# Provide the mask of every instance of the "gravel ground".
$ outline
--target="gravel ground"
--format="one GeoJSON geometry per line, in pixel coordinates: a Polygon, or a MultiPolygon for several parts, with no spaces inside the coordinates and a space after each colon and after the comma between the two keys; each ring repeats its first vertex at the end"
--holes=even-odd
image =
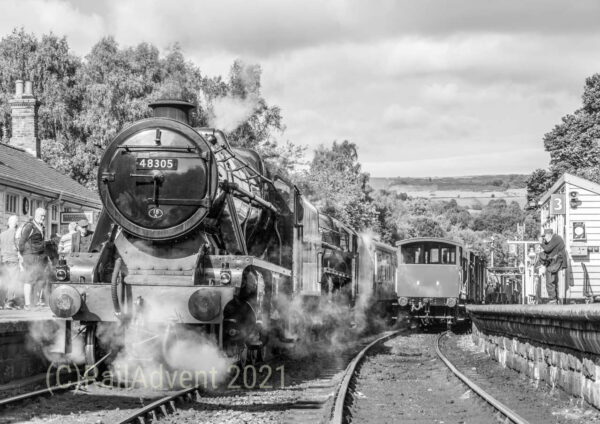
{"type": "Polygon", "coordinates": [[[35,399],[3,410],[0,416],[0,423],[29,423],[92,424],[105,424],[114,423],[119,417],[123,417],[128,411],[133,411],[141,406],[166,395],[163,391],[150,392],[147,390],[115,388],[108,388],[95,385],[91,385],[75,391],[59,394],[49,397],[35,399]]]}
{"type": "MultiPolygon", "coordinates": [[[[332,405],[334,391],[348,362],[361,347],[361,344],[345,348],[327,348],[317,353],[305,354],[298,358],[275,358],[267,365],[246,368],[246,372],[232,373],[228,380],[213,390],[203,392],[199,400],[178,405],[178,412],[165,418],[160,423],[273,423],[304,422],[317,423],[326,421],[325,414],[332,405]]],[[[143,389],[110,388],[92,385],[76,392],[59,394],[51,397],[33,400],[0,412],[0,423],[61,423],[111,424],[142,406],[174,392],[143,389]]],[[[376,336],[364,338],[363,346],[376,336]]]]}
{"type": "MultiPolygon", "coordinates": [[[[334,392],[345,368],[358,349],[351,349],[312,354],[298,359],[287,359],[271,364],[274,370],[269,381],[272,388],[254,388],[239,390],[229,390],[225,387],[213,392],[203,393],[199,401],[183,404],[177,413],[160,421],[166,423],[257,423],[318,423],[327,421],[326,417],[332,405],[334,392]],[[284,371],[283,376],[279,367],[283,367],[284,371]]],[[[236,386],[241,380],[235,382],[236,386]]]]}
{"type": "Polygon", "coordinates": [[[352,422],[387,423],[409,422],[414,423],[489,423],[494,421],[489,408],[484,405],[462,386],[441,361],[437,358],[434,347],[435,334],[413,334],[397,337],[374,349],[363,363],[354,387],[354,401],[350,409],[352,422]]]}
{"type": "Polygon", "coordinates": [[[588,404],[580,398],[575,398],[558,388],[552,389],[544,383],[537,383],[521,373],[503,367],[478,349],[474,344],[470,335],[449,337],[444,344],[444,351],[451,361],[465,374],[493,396],[510,407],[523,417],[532,423],[567,423],[571,424],[600,423],[600,411],[588,404]]]}
{"type": "MultiPolygon", "coordinates": [[[[374,350],[365,361],[356,380],[353,403],[350,408],[352,422],[387,423],[407,422],[414,423],[468,423],[481,424],[494,422],[493,410],[453,375],[449,369],[437,358],[434,345],[437,334],[412,334],[392,339],[374,350]]],[[[562,391],[541,387],[537,388],[529,379],[511,370],[503,368],[484,354],[477,351],[469,335],[453,336],[444,343],[443,350],[453,363],[479,385],[532,423],[563,423],[578,424],[600,422],[600,415],[596,409],[571,398],[562,391]]]]}

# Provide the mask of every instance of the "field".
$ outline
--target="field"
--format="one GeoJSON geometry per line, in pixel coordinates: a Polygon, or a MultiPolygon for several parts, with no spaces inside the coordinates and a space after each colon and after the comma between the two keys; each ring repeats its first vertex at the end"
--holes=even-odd
{"type": "Polygon", "coordinates": [[[380,178],[372,177],[369,182],[374,189],[393,191],[399,193],[405,193],[410,197],[423,197],[435,200],[446,200],[455,199],[459,205],[470,207],[477,204],[484,205],[493,199],[504,199],[508,202],[516,200],[522,208],[526,202],[526,175],[509,174],[511,175],[484,175],[480,176],[415,178],[404,177],[388,178],[380,178]]]}

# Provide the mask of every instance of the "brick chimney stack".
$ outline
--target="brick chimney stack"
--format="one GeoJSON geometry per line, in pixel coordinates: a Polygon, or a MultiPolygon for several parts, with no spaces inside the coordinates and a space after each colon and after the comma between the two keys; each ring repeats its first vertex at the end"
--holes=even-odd
{"type": "Polygon", "coordinates": [[[11,116],[12,120],[11,127],[11,135],[10,144],[23,149],[41,159],[41,147],[37,132],[37,109],[38,103],[33,95],[32,82],[28,81],[17,80],[15,86],[15,96],[9,102],[11,109],[11,116]]]}

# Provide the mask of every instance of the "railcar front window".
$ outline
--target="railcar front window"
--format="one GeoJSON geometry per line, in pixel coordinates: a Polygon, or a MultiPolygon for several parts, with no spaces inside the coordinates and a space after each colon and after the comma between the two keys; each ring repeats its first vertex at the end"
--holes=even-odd
{"type": "Polygon", "coordinates": [[[415,245],[406,245],[401,247],[402,260],[404,264],[430,264],[453,265],[457,263],[456,252],[456,246],[448,244],[444,244],[429,242],[415,245]]]}
{"type": "Polygon", "coordinates": [[[403,263],[408,264],[421,264],[425,263],[425,259],[424,250],[421,246],[416,246],[404,246],[401,248],[403,263]]]}
{"type": "Polygon", "coordinates": [[[439,253],[439,249],[436,247],[430,249],[430,259],[429,263],[434,264],[436,264],[440,262],[439,253]]]}

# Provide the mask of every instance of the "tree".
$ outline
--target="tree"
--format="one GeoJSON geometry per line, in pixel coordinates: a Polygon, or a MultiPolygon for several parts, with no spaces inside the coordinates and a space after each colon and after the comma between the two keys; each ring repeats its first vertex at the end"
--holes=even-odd
{"type": "Polygon", "coordinates": [[[446,231],[442,227],[438,221],[433,219],[429,217],[416,217],[411,220],[412,229],[411,234],[412,237],[446,237],[446,231]]]}
{"type": "Polygon", "coordinates": [[[271,173],[289,177],[296,166],[303,163],[303,158],[306,148],[296,145],[289,141],[282,143],[278,140],[278,136],[282,135],[285,129],[281,109],[277,106],[269,106],[261,92],[261,84],[262,68],[256,64],[247,64],[238,59],[233,64],[230,70],[228,83],[220,77],[208,78],[203,79],[203,101],[205,105],[207,117],[206,121],[208,125],[221,129],[226,133],[228,139],[233,146],[254,149],[265,159],[267,167],[271,173]]]}
{"type": "Polygon", "coordinates": [[[34,93],[39,102],[38,115],[38,135],[42,140],[64,137],[71,129],[72,122],[78,110],[76,83],[76,74],[81,65],[81,61],[70,53],[66,38],[60,38],[52,34],[43,35],[40,41],[34,34],[28,34],[22,29],[15,29],[11,34],[0,40],[0,123],[8,126],[10,122],[10,106],[8,102],[14,94],[14,85],[16,80],[21,79],[29,80],[33,82],[34,93]]]}
{"type": "Polygon", "coordinates": [[[334,141],[331,148],[326,148],[322,145],[316,150],[309,171],[301,173],[297,178],[298,183],[311,200],[324,212],[359,230],[364,229],[378,229],[377,213],[375,205],[369,195],[368,179],[370,175],[362,172],[355,144],[345,140],[340,143],[334,141]]]}
{"type": "Polygon", "coordinates": [[[525,217],[518,203],[513,201],[508,205],[504,199],[491,200],[483,209],[482,212],[478,217],[474,219],[472,227],[474,231],[487,231],[499,234],[513,234],[516,229],[517,224],[521,224],[525,217]]]}
{"type": "Polygon", "coordinates": [[[527,179],[526,183],[527,185],[527,201],[537,203],[541,197],[551,186],[553,182],[552,175],[548,171],[541,169],[536,169],[527,179]]]}
{"type": "Polygon", "coordinates": [[[595,74],[586,79],[582,99],[582,107],[574,112],[563,117],[560,123],[543,137],[544,149],[550,153],[550,165],[546,175],[542,170],[535,170],[528,180],[528,198],[535,200],[539,199],[542,189],[550,187],[563,173],[567,172],[600,182],[600,126],[600,74],[595,74]]]}

